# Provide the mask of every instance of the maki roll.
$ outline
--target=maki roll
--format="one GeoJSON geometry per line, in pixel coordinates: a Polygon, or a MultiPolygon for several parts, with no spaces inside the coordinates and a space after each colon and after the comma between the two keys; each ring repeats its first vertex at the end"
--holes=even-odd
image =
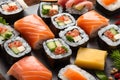
{"type": "Polygon", "coordinates": [[[20,34],[11,27],[11,26],[3,24],[0,23],[0,46],[2,47],[4,42],[7,40],[8,40],[19,35],[20,34]]]}
{"type": "Polygon", "coordinates": [[[75,25],[76,22],[75,21],[74,17],[68,13],[60,13],[62,14],[58,14],[51,17],[51,19],[53,26],[52,25],[51,30],[53,27],[53,29],[55,33],[55,34],[59,33],[59,31],[68,27],[71,26],[75,25]],[[55,28],[54,29],[54,27],[55,27],[55,28]]]}
{"type": "Polygon", "coordinates": [[[48,18],[49,16],[49,18],[54,15],[58,14],[62,12],[62,8],[57,4],[55,3],[45,2],[41,2],[40,5],[40,16],[43,18],[48,18]]]}
{"type": "Polygon", "coordinates": [[[120,0],[96,0],[96,9],[100,10],[102,13],[106,14],[106,16],[112,16],[119,12],[120,12],[120,7],[119,3],[120,5],[120,0]]]}
{"type": "Polygon", "coordinates": [[[53,68],[54,66],[58,65],[56,66],[60,65],[58,66],[63,66],[64,64],[68,64],[70,61],[70,57],[72,53],[71,49],[69,47],[62,39],[56,38],[54,39],[50,39],[46,41],[43,43],[43,47],[46,53],[48,60],[53,68]]]}
{"type": "Polygon", "coordinates": [[[9,1],[4,1],[0,2],[0,16],[2,16],[5,20],[6,18],[6,21],[11,23],[12,22],[13,22],[18,19],[22,17],[23,8],[22,7],[17,1],[7,0],[9,1]]]}
{"type": "Polygon", "coordinates": [[[96,80],[91,74],[80,68],[75,65],[71,65],[73,64],[69,65],[68,65],[63,68],[59,71],[58,76],[60,79],[61,80],[96,80]]]}
{"type": "Polygon", "coordinates": [[[60,31],[59,36],[69,45],[73,47],[75,47],[79,46],[84,47],[88,45],[84,43],[87,43],[89,39],[89,38],[87,34],[80,28],[77,26],[71,26],[73,27],[68,27],[68,28],[62,31],[60,31]]]}
{"type": "Polygon", "coordinates": [[[109,25],[105,27],[98,31],[98,35],[99,39],[98,38],[99,46],[103,49],[105,49],[110,50],[120,48],[120,28],[117,26],[113,24],[112,24],[110,25],[109,25]]]}
{"type": "Polygon", "coordinates": [[[8,40],[4,43],[4,47],[3,45],[4,51],[2,52],[6,52],[2,54],[3,56],[9,64],[12,64],[21,58],[26,55],[30,55],[29,54],[27,54],[31,52],[31,48],[25,40],[21,37],[15,37],[13,38],[8,40]]]}

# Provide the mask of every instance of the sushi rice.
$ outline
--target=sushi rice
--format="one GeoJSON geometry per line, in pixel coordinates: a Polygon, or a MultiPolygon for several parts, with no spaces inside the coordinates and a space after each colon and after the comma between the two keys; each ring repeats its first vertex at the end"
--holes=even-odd
{"type": "MultiPolygon", "coordinates": [[[[47,4],[45,5],[50,5],[54,4],[57,5],[56,3],[45,2],[41,2],[40,5],[40,16],[43,18],[50,18],[52,16],[44,15],[43,16],[42,11],[43,5],[47,4]]],[[[61,6],[58,5],[58,11],[58,15],[60,12],[61,14],[63,10],[61,6]]]]}
{"type": "Polygon", "coordinates": [[[110,11],[114,11],[120,8],[120,0],[118,0],[114,3],[107,6],[101,1],[103,0],[97,0],[98,3],[106,9],[110,11]]]}
{"type": "Polygon", "coordinates": [[[31,48],[28,44],[23,38],[19,37],[15,37],[11,39],[6,41],[4,44],[4,48],[7,53],[13,57],[14,57],[18,58],[25,55],[26,54],[27,54],[31,52],[31,48]],[[25,48],[26,49],[22,52],[16,55],[9,47],[8,44],[16,40],[21,41],[23,45],[25,48]]]}
{"type": "Polygon", "coordinates": [[[19,13],[23,11],[23,9],[21,5],[16,1],[15,1],[7,0],[9,1],[4,1],[0,3],[0,10],[1,14],[8,15],[19,13]],[[9,11],[11,12],[5,11],[1,8],[4,7],[9,4],[12,5],[16,5],[18,8],[14,11],[9,11]]]}
{"type": "Polygon", "coordinates": [[[80,27],[76,26],[69,26],[69,27],[65,29],[62,31],[60,31],[59,36],[69,45],[73,47],[76,47],[85,43],[88,42],[89,38],[88,36],[80,27]],[[75,29],[79,30],[81,39],[79,41],[75,42],[71,42],[67,40],[65,35],[68,31],[72,30],[75,29]]]}
{"type": "Polygon", "coordinates": [[[113,24],[107,26],[103,28],[101,28],[98,32],[98,36],[106,43],[111,46],[116,46],[120,45],[120,39],[116,40],[118,41],[113,41],[104,35],[103,34],[105,31],[111,29],[109,28],[114,28],[120,35],[120,28],[117,26],[113,24]]]}
{"type": "MultiPolygon", "coordinates": [[[[69,68],[70,68],[78,72],[88,80],[96,80],[91,74],[80,68],[75,65],[71,64],[72,65],[68,65],[63,68],[59,71],[58,76],[61,80],[70,80],[68,79],[64,76],[63,75],[65,71],[69,68]]],[[[71,73],[71,75],[72,75],[72,74],[71,73]]]]}
{"type": "Polygon", "coordinates": [[[48,56],[49,56],[53,59],[59,59],[64,58],[71,55],[72,53],[71,49],[70,48],[63,40],[59,38],[54,38],[56,39],[50,39],[44,42],[43,41],[43,45],[44,49],[48,56]],[[67,49],[68,50],[67,53],[56,55],[52,52],[51,52],[47,46],[46,47],[46,43],[53,41],[57,41],[55,40],[59,41],[58,40],[60,41],[62,45],[64,45],[67,49]]]}
{"type": "Polygon", "coordinates": [[[72,26],[76,24],[76,22],[73,16],[68,13],[60,13],[62,14],[58,14],[51,17],[51,20],[54,26],[58,29],[64,29],[70,26],[72,26]],[[56,23],[58,22],[55,22],[55,18],[60,17],[58,16],[62,16],[63,15],[68,16],[71,20],[72,22],[68,24],[67,24],[64,26],[60,26],[56,23]]]}

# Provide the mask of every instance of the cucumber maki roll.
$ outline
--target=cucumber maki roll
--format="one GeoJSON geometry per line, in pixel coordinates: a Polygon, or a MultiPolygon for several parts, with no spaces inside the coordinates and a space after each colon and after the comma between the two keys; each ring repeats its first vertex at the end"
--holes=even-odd
{"type": "Polygon", "coordinates": [[[7,20],[5,21],[12,23],[16,20],[22,17],[23,8],[22,7],[17,1],[8,0],[6,1],[1,1],[0,4],[0,16],[1,16],[5,19],[7,20]]]}
{"type": "Polygon", "coordinates": [[[30,51],[31,53],[31,48],[25,40],[21,37],[15,37],[11,39],[10,39],[5,42],[3,47],[4,51],[2,51],[6,53],[3,53],[3,56],[8,63],[11,64],[12,64],[22,58],[23,56],[28,55],[29,55],[30,51]]]}
{"type": "Polygon", "coordinates": [[[69,45],[73,47],[76,47],[78,46],[81,47],[79,46],[83,47],[87,46],[86,42],[87,43],[89,39],[89,38],[87,34],[80,28],[77,26],[71,26],[66,29],[62,31],[60,31],[59,36],[69,45]]]}
{"type": "Polygon", "coordinates": [[[112,24],[110,25],[109,25],[105,27],[98,31],[99,40],[98,38],[99,46],[103,49],[105,49],[110,50],[120,48],[120,28],[117,26],[113,24],[112,24]]]}
{"type": "Polygon", "coordinates": [[[70,57],[72,53],[72,52],[70,48],[62,39],[56,38],[55,39],[51,39],[46,41],[43,43],[43,47],[47,56],[48,60],[48,62],[49,60],[52,67],[53,67],[57,65],[57,67],[59,63],[59,66],[63,66],[64,64],[68,64],[70,61],[70,57]]]}
{"type": "Polygon", "coordinates": [[[84,70],[75,65],[69,64],[71,65],[68,65],[61,69],[60,70],[58,74],[58,76],[59,80],[96,80],[98,79],[94,79],[96,78],[91,75],[91,74],[84,70]]]}
{"type": "Polygon", "coordinates": [[[5,41],[10,39],[19,35],[20,34],[11,27],[12,26],[1,24],[0,22],[0,45],[2,46],[5,41]]]}
{"type": "Polygon", "coordinates": [[[119,3],[120,5],[120,0],[96,0],[96,9],[102,12],[103,13],[107,16],[112,16],[120,12],[120,7],[119,3]]]}

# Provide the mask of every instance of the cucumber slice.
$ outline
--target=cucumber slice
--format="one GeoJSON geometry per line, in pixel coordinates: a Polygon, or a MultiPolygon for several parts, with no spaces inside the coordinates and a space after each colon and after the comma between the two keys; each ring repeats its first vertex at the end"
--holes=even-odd
{"type": "Polygon", "coordinates": [[[45,10],[49,10],[53,8],[52,7],[51,5],[43,5],[43,9],[45,10]]]}
{"type": "Polygon", "coordinates": [[[66,36],[66,39],[71,42],[74,42],[74,40],[72,36],[66,36]]]}
{"type": "Polygon", "coordinates": [[[1,35],[4,39],[8,39],[12,36],[12,32],[11,31],[7,31],[2,34],[1,35]]]}
{"type": "Polygon", "coordinates": [[[56,46],[56,45],[54,41],[50,41],[52,42],[49,42],[46,44],[50,51],[53,52],[55,50],[56,46]]]}
{"type": "Polygon", "coordinates": [[[113,28],[110,29],[110,31],[115,35],[119,33],[113,28]]]}
{"type": "Polygon", "coordinates": [[[56,39],[55,43],[57,47],[62,46],[61,42],[57,40],[56,39]]]}
{"type": "Polygon", "coordinates": [[[66,24],[63,22],[58,22],[58,26],[64,26],[66,24]]]}
{"type": "Polygon", "coordinates": [[[12,47],[11,49],[16,55],[20,52],[16,47],[12,47]]]}

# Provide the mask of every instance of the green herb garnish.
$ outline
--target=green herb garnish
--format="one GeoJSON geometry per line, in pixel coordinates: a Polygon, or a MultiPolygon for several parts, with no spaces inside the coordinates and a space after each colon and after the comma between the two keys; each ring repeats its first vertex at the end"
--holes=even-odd
{"type": "Polygon", "coordinates": [[[114,66],[118,69],[120,70],[120,50],[114,50],[114,52],[113,50],[110,56],[110,57],[113,61],[113,66],[114,66]]]}
{"type": "Polygon", "coordinates": [[[103,71],[96,71],[95,73],[97,77],[101,80],[108,80],[108,78],[103,71]]]}
{"type": "Polygon", "coordinates": [[[8,24],[5,19],[2,18],[4,17],[0,17],[0,23],[5,24],[3,25],[8,25],[8,24]]]}

